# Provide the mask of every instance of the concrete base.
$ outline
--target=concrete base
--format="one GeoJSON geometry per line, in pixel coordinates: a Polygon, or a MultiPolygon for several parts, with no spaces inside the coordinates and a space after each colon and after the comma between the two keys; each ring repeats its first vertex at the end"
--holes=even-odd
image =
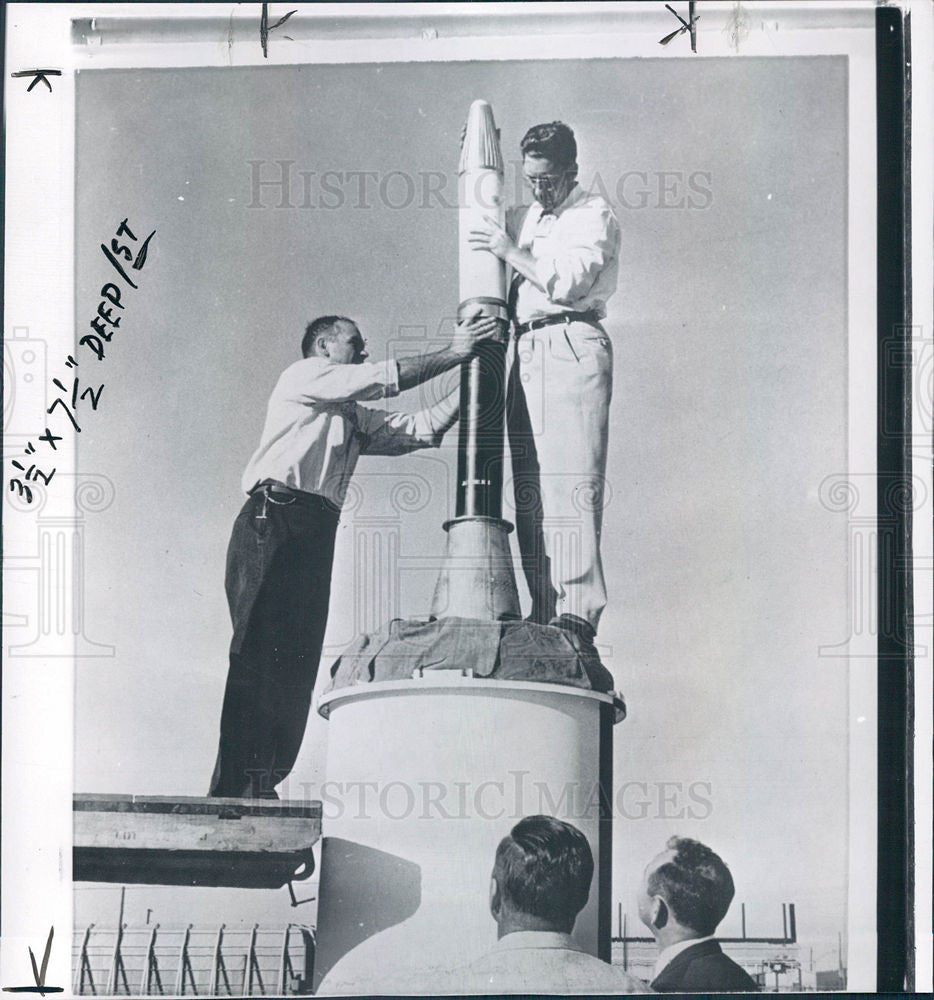
{"type": "Polygon", "coordinates": [[[489,881],[497,844],[524,815],[547,813],[574,823],[589,839],[597,866],[589,902],[577,920],[573,936],[584,950],[610,959],[610,892],[613,696],[558,684],[478,679],[438,670],[419,679],[366,684],[333,691],[322,698],[318,710],[329,717],[328,771],[323,793],[323,829],[315,983],[322,993],[362,994],[385,992],[389,981],[407,983],[421,992],[452,989],[451,971],[481,956],[496,940],[496,926],[489,912],[489,881]]]}

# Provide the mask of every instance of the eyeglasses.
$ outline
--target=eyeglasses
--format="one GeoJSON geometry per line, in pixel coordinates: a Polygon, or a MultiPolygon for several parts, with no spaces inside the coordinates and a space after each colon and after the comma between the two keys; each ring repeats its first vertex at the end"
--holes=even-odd
{"type": "Polygon", "coordinates": [[[525,174],[525,179],[529,186],[534,189],[545,188],[554,188],[558,186],[564,178],[565,174],[543,174],[531,176],[525,174]]]}

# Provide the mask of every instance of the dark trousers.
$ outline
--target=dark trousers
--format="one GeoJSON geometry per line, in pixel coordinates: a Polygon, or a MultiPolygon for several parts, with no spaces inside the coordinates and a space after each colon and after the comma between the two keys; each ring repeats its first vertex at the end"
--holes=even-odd
{"type": "Polygon", "coordinates": [[[274,786],[285,778],[295,764],[305,729],[326,626],[335,537],[339,514],[325,499],[310,495],[298,499],[268,498],[261,489],[248,498],[234,525],[227,556],[226,590],[233,626],[228,675],[220,725],[219,750],[209,792],[210,796],[275,797],[274,786]]]}

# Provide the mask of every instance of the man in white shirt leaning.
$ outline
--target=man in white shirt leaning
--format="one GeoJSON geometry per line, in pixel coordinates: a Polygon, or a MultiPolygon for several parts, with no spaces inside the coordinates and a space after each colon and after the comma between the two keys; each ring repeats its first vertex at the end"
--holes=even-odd
{"type": "Polygon", "coordinates": [[[438,445],[458,416],[458,392],[415,414],[388,412],[359,403],[395,395],[459,365],[471,355],[476,344],[498,333],[496,319],[462,320],[449,347],[433,353],[378,363],[368,362],[363,337],[352,319],[330,314],[309,323],[302,341],[302,358],[283,371],[270,397],[260,444],[241,479],[247,499],[235,523],[228,550],[225,582],[233,629],[217,759],[209,795],[239,797],[277,797],[274,788],[292,770],[304,734],[326,626],[336,528],[348,484],[360,453],[395,455],[438,445]]]}
{"type": "Polygon", "coordinates": [[[530,619],[570,630],[592,643],[607,598],[600,554],[609,411],[612,386],[612,345],[601,323],[608,300],[617,288],[620,227],[609,204],[600,195],[587,193],[577,182],[577,146],[573,131],[562,122],[551,122],[530,128],[521,142],[523,172],[536,201],[507,211],[505,231],[492,220],[471,234],[472,245],[489,250],[512,267],[509,303],[515,333],[507,407],[516,512],[516,533],[532,603],[530,619]]]}

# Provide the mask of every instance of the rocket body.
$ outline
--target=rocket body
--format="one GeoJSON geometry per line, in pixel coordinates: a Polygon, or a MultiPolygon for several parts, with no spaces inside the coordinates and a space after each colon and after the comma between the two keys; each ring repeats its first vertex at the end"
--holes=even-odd
{"type": "Polygon", "coordinates": [[[470,232],[485,225],[490,218],[501,226],[506,222],[503,195],[504,171],[498,133],[490,104],[479,99],[470,106],[459,167],[459,319],[479,314],[500,319],[503,327],[498,341],[483,343],[462,371],[456,517],[501,517],[504,406],[505,398],[505,345],[508,327],[505,263],[488,250],[475,247],[469,241],[470,232]]]}
{"type": "Polygon", "coordinates": [[[505,208],[503,199],[504,169],[498,134],[490,104],[478,99],[471,106],[468,116],[459,167],[459,315],[472,315],[478,312],[508,321],[506,294],[505,264],[489,251],[472,247],[469,241],[470,231],[483,225],[486,219],[491,219],[501,226],[505,225],[505,208]]]}
{"type": "Polygon", "coordinates": [[[482,342],[462,368],[455,518],[444,526],[448,533],[447,555],[440,572],[430,611],[435,618],[454,616],[476,620],[501,620],[521,617],[508,537],[511,526],[502,520],[506,347],[509,319],[506,292],[506,264],[493,253],[470,243],[470,232],[488,226],[488,219],[504,226],[503,165],[498,133],[489,103],[479,99],[470,106],[459,163],[459,318],[483,315],[500,320],[500,337],[482,342]]]}

